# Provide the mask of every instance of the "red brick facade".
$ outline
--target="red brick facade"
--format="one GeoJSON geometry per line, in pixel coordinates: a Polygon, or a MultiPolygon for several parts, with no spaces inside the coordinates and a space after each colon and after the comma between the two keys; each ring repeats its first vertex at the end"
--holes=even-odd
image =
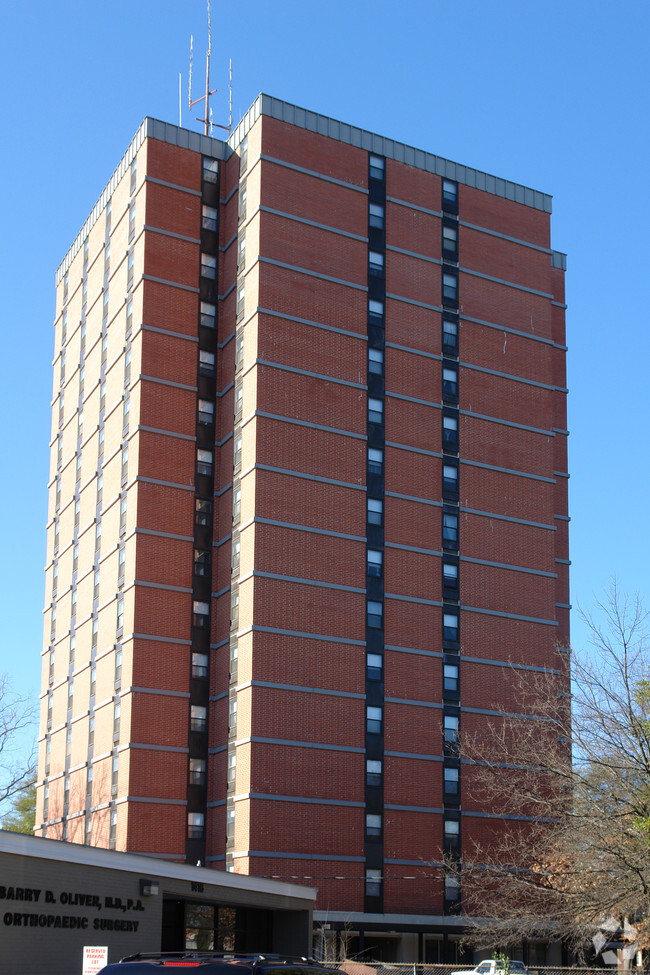
{"type": "MultiPolygon", "coordinates": [[[[42,834],[86,841],[182,860],[189,856],[187,811],[197,807],[187,769],[195,744],[189,711],[201,699],[208,708],[203,842],[206,865],[317,885],[321,911],[367,913],[366,674],[368,436],[368,369],[369,153],[355,145],[262,113],[250,128],[241,171],[242,146],[220,149],[215,331],[211,585],[209,631],[202,644],[196,632],[196,550],[202,546],[194,502],[205,494],[196,456],[206,438],[197,421],[207,386],[202,378],[205,224],[206,193],[201,152],[147,135],[112,188],[110,221],[103,210],[61,271],[57,294],[52,459],[38,820],[42,834]],[[192,667],[197,649],[209,657],[209,683],[202,692],[192,667]]],[[[458,451],[458,511],[460,722],[479,729],[487,711],[513,707],[509,666],[556,668],[558,648],[568,646],[568,581],[563,272],[551,249],[548,208],[521,203],[458,180],[458,353],[458,451]]],[[[442,176],[386,155],[383,465],[382,901],[385,914],[441,916],[447,911],[441,869],[443,826],[443,593],[442,398],[442,176]]],[[[496,811],[465,807],[465,773],[461,768],[461,803],[455,806],[468,838],[496,811]]]]}

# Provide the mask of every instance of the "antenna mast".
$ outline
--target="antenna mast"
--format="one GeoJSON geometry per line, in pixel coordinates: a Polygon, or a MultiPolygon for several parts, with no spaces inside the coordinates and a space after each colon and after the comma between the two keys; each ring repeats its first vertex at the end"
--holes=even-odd
{"type": "MultiPolygon", "coordinates": [[[[210,90],[211,27],[211,0],[207,0],[208,38],[208,45],[206,53],[205,93],[194,101],[192,99],[193,38],[192,34],[190,41],[189,79],[188,99],[190,112],[194,106],[203,101],[205,102],[205,117],[195,119],[204,124],[204,135],[212,135],[213,123],[212,109],[210,105],[210,96],[216,93],[217,89],[210,90]]],[[[229,111],[228,126],[216,124],[218,128],[226,130],[230,134],[232,126],[232,59],[229,61],[229,111]]],[[[180,115],[180,103],[179,105],[179,117],[180,115]]]]}
{"type": "Polygon", "coordinates": [[[211,51],[211,0],[207,0],[208,32],[208,46],[206,54],[206,67],[205,94],[193,101],[191,95],[192,73],[193,43],[193,36],[191,36],[190,57],[189,84],[189,106],[190,110],[201,101],[205,101],[205,117],[196,120],[204,123],[204,135],[210,134],[209,130],[212,127],[209,100],[211,95],[216,93],[217,89],[210,90],[209,85],[209,75],[211,51]]]}

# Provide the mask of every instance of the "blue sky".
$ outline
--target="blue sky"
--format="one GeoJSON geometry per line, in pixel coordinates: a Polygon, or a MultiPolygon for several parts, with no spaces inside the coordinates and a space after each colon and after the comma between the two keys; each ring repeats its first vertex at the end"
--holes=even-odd
{"type": "MultiPolygon", "coordinates": [[[[650,348],[646,288],[650,260],[648,155],[650,3],[633,0],[562,0],[331,0],[327,3],[214,0],[212,72],[215,122],[227,121],[228,58],[233,60],[233,115],[236,122],[260,91],[554,195],[553,247],[568,253],[568,321],[572,603],[589,606],[615,573],[623,588],[649,593],[647,374],[650,348]]],[[[3,555],[0,565],[3,630],[0,670],[12,673],[16,689],[36,697],[39,691],[53,347],[54,272],[145,114],[178,123],[178,74],[182,73],[183,124],[188,126],[187,75],[190,33],[195,35],[195,95],[202,91],[206,32],[205,0],[79,0],[6,2],[0,11],[0,76],[2,80],[4,149],[0,155],[3,231],[0,241],[4,354],[0,362],[4,478],[0,481],[3,555]]],[[[581,646],[586,636],[574,613],[574,646],[581,646]]]]}

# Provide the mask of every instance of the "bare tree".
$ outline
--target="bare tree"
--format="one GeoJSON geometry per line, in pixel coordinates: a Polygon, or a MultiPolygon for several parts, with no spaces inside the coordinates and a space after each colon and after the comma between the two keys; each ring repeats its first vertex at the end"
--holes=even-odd
{"type": "Polygon", "coordinates": [[[650,946],[650,922],[643,921],[650,909],[650,648],[646,614],[638,598],[627,598],[613,585],[593,614],[582,613],[590,635],[590,649],[572,655],[570,685],[568,653],[558,654],[558,669],[533,676],[512,670],[517,686],[517,713],[499,713],[481,733],[461,742],[468,787],[463,799],[465,808],[486,800],[510,819],[506,830],[501,821],[487,842],[463,844],[462,865],[449,861],[446,868],[460,872],[464,914],[485,919],[473,924],[472,939],[485,946],[497,946],[537,937],[565,937],[578,948],[609,920],[639,919],[633,934],[640,947],[650,946]]]}
{"type": "Polygon", "coordinates": [[[14,693],[8,675],[0,675],[0,806],[30,785],[35,775],[35,758],[33,746],[25,756],[25,734],[34,728],[35,716],[35,708],[31,701],[14,693]]]}

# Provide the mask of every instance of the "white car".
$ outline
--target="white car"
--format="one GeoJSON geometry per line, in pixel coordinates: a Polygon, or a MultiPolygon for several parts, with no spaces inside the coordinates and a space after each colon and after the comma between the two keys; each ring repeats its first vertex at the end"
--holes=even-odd
{"type": "MultiPolygon", "coordinates": [[[[505,971],[502,962],[492,959],[481,961],[474,969],[468,970],[460,970],[452,972],[451,975],[505,975],[505,971]]],[[[507,968],[509,975],[527,975],[527,969],[523,962],[515,960],[509,960],[507,964],[507,968]]]]}

